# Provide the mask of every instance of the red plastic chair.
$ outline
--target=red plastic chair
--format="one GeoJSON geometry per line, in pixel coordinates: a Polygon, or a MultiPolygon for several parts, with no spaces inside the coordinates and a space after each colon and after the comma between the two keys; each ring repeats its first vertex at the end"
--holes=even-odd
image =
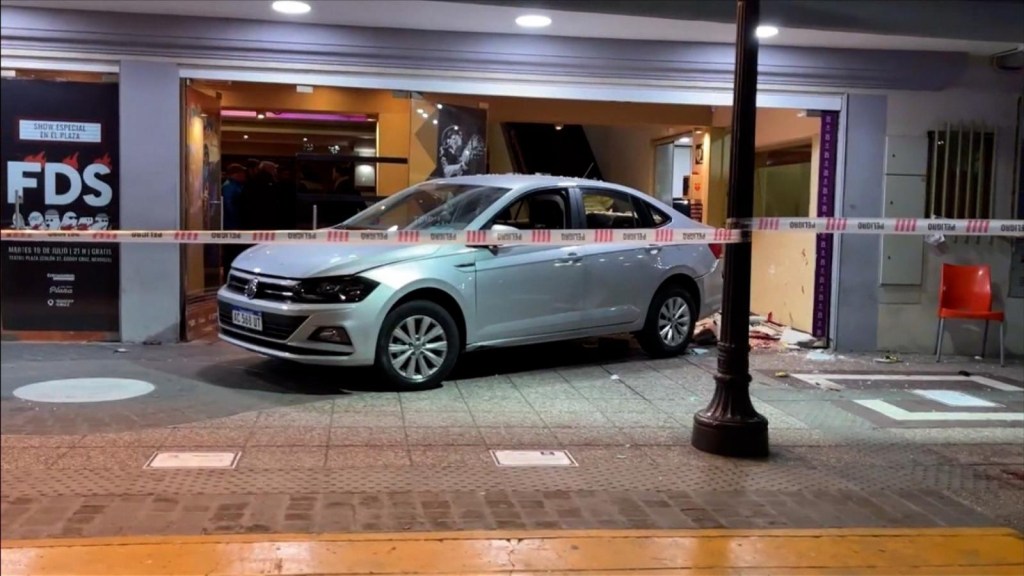
{"type": "Polygon", "coordinates": [[[939,322],[936,340],[936,361],[940,363],[944,333],[945,319],[978,320],[986,321],[983,339],[981,357],[984,357],[987,342],[989,325],[992,320],[1000,323],[1000,365],[1004,365],[1005,361],[1004,339],[1005,335],[1005,312],[992,310],[991,274],[989,265],[964,266],[944,264],[942,268],[938,310],[939,322]]]}

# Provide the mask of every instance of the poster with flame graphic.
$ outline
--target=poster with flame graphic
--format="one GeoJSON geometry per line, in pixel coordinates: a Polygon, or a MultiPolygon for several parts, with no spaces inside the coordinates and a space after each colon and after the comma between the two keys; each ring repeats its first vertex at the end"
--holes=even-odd
{"type": "MultiPolygon", "coordinates": [[[[119,229],[118,155],[119,151],[118,86],[112,83],[60,82],[41,80],[4,79],[1,84],[2,187],[4,196],[0,206],[0,225],[6,228],[89,231],[119,229]]],[[[3,305],[0,321],[4,332],[40,332],[89,333],[115,341],[119,332],[119,247],[115,244],[65,244],[3,242],[1,259],[3,305]]]]}

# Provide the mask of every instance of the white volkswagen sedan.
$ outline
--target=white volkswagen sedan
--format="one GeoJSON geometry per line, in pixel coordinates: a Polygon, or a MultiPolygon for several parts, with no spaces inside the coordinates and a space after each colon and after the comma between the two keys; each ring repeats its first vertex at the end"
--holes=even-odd
{"type": "MultiPolygon", "coordinates": [[[[414,387],[435,386],[448,376],[462,353],[483,348],[503,347],[623,333],[634,333],[644,351],[655,358],[679,355],[686,349],[698,319],[718,311],[721,301],[720,245],[637,245],[598,243],[573,246],[520,244],[489,246],[429,245],[360,246],[356,245],[261,245],[250,248],[235,260],[226,285],[218,292],[221,339],[263,355],[304,363],[343,366],[373,366],[393,384],[414,387]]],[[[704,228],[659,201],[632,189],[604,182],[524,175],[490,175],[434,180],[411,187],[378,203],[335,228],[359,230],[487,230],[704,228]]]]}

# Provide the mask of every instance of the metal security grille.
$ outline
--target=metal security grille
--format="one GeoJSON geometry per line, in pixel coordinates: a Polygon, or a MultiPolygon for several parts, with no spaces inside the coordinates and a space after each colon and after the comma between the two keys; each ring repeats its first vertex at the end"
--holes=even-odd
{"type": "Polygon", "coordinates": [[[926,217],[961,219],[989,219],[993,217],[994,207],[994,182],[996,150],[996,132],[994,128],[969,124],[954,125],[947,123],[944,130],[929,131],[928,136],[929,149],[926,217]]]}

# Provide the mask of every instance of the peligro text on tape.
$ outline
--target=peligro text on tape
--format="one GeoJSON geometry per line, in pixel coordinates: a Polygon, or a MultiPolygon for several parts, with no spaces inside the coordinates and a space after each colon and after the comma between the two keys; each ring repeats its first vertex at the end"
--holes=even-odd
{"type": "Polygon", "coordinates": [[[742,241],[744,233],[739,230],[702,227],[690,229],[659,229],[591,230],[461,231],[414,230],[379,231],[375,230],[257,231],[65,231],[2,230],[3,241],[38,242],[59,242],[217,244],[271,244],[342,243],[366,245],[423,244],[497,245],[520,244],[549,245],[568,245],[614,243],[643,245],[736,243],[742,241]]]}
{"type": "Polygon", "coordinates": [[[924,235],[938,234],[980,236],[1024,236],[1024,220],[941,219],[887,218],[758,218],[736,221],[734,227],[748,230],[772,232],[808,232],[842,234],[891,234],[924,235]]]}
{"type": "Polygon", "coordinates": [[[434,230],[353,230],[335,229],[279,231],[130,231],[1,230],[0,237],[3,241],[40,242],[60,242],[214,244],[340,243],[389,245],[398,244],[453,244],[486,246],[511,244],[566,245],[613,243],[644,245],[738,243],[744,241],[747,231],[764,232],[803,232],[827,234],[866,234],[929,235],[941,233],[946,235],[1024,237],[1024,220],[835,218],[759,218],[732,222],[733,228],[698,227],[694,228],[550,230],[499,231],[491,230],[448,231],[434,230]]]}

